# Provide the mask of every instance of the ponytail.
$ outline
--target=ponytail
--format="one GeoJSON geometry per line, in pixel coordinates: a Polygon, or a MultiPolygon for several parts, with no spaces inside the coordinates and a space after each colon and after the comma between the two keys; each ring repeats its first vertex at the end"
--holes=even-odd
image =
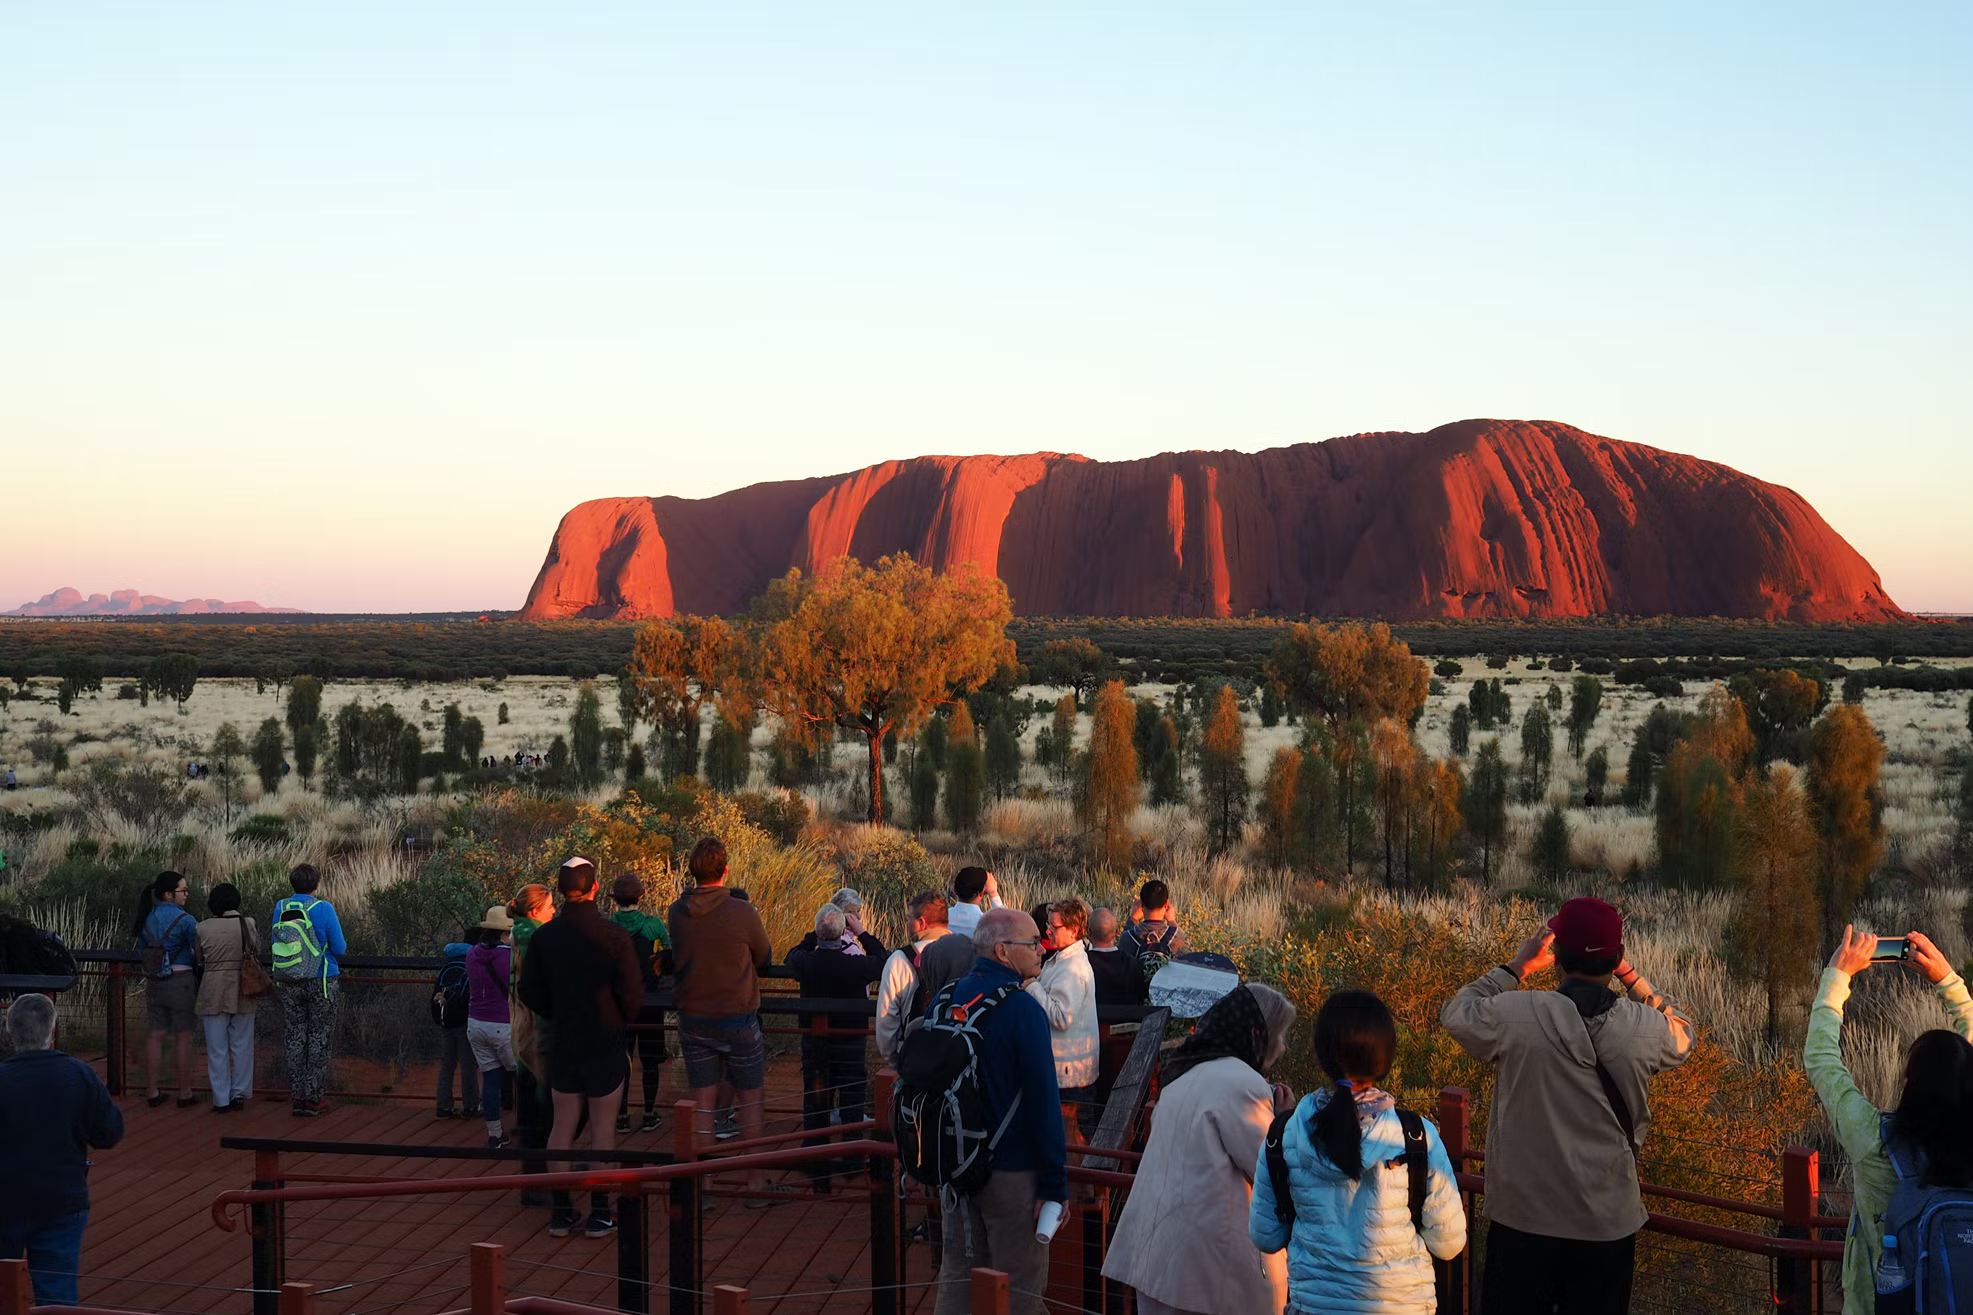
{"type": "Polygon", "coordinates": [[[1314,1038],[1317,1062],[1333,1082],[1329,1101],[1316,1113],[1313,1123],[1325,1158],[1354,1181],[1362,1175],[1361,1135],[1352,1076],[1381,1082],[1394,1065],[1397,1038],[1394,1018],[1385,1004],[1373,994],[1359,990],[1341,990],[1331,994],[1317,1013],[1314,1038]]]}
{"type": "Polygon", "coordinates": [[[1325,1157],[1354,1182],[1362,1177],[1361,1131],[1357,1117],[1353,1086],[1348,1078],[1338,1080],[1330,1090],[1330,1098],[1314,1115],[1313,1121],[1316,1138],[1325,1157]]]}

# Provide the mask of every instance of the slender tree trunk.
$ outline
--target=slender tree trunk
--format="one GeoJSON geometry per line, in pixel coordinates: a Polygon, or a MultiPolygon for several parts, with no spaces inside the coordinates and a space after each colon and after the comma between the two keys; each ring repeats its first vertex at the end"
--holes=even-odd
{"type": "Polygon", "coordinates": [[[868,743],[870,759],[869,806],[867,820],[873,824],[882,822],[884,817],[882,755],[883,732],[881,728],[865,727],[865,731],[868,743]]]}

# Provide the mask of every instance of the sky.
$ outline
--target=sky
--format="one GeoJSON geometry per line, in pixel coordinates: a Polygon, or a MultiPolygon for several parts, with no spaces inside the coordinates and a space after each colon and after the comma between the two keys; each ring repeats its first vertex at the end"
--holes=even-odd
{"type": "Polygon", "coordinates": [[[0,610],[66,585],[361,612],[518,607],[564,511],[590,497],[715,492],[928,453],[1064,451],[1115,460],[1175,449],[1246,449],[1481,417],[1547,419],[1707,458],[1798,490],[1878,568],[1891,595],[1910,610],[1973,612],[1973,7],[1962,4],[1078,4],[924,5],[106,4],[0,5],[0,610]]]}

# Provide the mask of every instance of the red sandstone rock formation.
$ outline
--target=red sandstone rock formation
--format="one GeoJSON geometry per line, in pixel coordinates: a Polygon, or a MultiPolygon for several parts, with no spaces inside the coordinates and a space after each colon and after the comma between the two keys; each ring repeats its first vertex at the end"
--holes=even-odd
{"type": "Polygon", "coordinates": [[[1054,454],[923,458],[885,463],[841,476],[755,485],[706,499],[620,498],[582,503],[563,518],[521,616],[622,618],[737,612],[789,566],[810,570],[845,553],[866,560],[901,550],[942,570],[969,561],[1005,579],[1019,614],[1229,616],[1251,613],[1402,618],[1500,616],[1695,615],[1813,621],[1902,618],[1869,564],[1797,494],[1712,462],[1595,436],[1558,423],[1470,420],[1418,433],[1363,434],[1254,453],[1192,451],[1112,463],[1054,454]]]}

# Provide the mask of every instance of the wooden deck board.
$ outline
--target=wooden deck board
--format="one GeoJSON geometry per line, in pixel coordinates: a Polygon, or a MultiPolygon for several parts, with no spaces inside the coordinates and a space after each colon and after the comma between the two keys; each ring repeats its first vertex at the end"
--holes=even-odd
{"type": "MultiPolygon", "coordinates": [[[[213,1223],[209,1206],[221,1191],[251,1186],[253,1154],[219,1148],[221,1136],[360,1142],[397,1146],[480,1146],[485,1132],[479,1120],[435,1120],[430,1097],[338,1102],[320,1119],[296,1120],[283,1097],[255,1100],[243,1113],[218,1115],[208,1106],[147,1108],[140,1091],[121,1100],[127,1131],[121,1146],[98,1154],[91,1177],[92,1211],[82,1259],[82,1295],[85,1303],[173,1315],[250,1315],[251,1250],[244,1226],[226,1232],[213,1223]]],[[[617,1242],[547,1236],[545,1211],[520,1207],[516,1193],[476,1193],[288,1204],[287,1278],[314,1283],[323,1315],[429,1315],[463,1306],[470,1243],[490,1240],[506,1247],[510,1289],[615,1307],[617,1242]]],[[[771,1209],[749,1210],[738,1197],[714,1194],[703,1232],[705,1283],[742,1283],[762,1302],[786,1293],[805,1294],[774,1305],[780,1312],[868,1310],[868,1204],[859,1175],[847,1175],[832,1195],[801,1194],[771,1209]]],[[[294,1153],[282,1157],[283,1174],[437,1179],[514,1171],[509,1162],[294,1153]]],[[[669,1263],[665,1197],[648,1197],[653,1311],[665,1310],[669,1263]]],[[[798,1126],[799,1081],[791,1060],[770,1068],[768,1131],[798,1126]]],[[[666,1120],[659,1132],[618,1138],[626,1148],[662,1150],[672,1146],[670,1106],[678,1074],[667,1064],[666,1120]]],[[[907,1283],[926,1284],[932,1277],[929,1249],[920,1243],[907,1252],[907,1283]]],[[[907,1289],[905,1311],[931,1310],[930,1287],[907,1289]]]]}

